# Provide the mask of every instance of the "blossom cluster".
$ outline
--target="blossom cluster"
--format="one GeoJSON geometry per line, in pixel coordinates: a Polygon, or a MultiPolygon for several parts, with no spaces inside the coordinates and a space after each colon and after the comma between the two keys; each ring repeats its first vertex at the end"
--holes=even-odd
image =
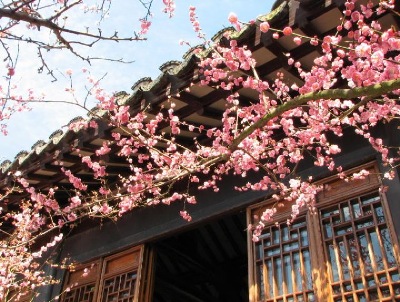
{"type": "MultiPolygon", "coordinates": [[[[389,157],[389,149],[382,140],[371,133],[372,128],[382,122],[388,122],[399,116],[398,91],[390,91],[396,96],[392,97],[384,95],[379,99],[361,95],[355,98],[315,98],[307,102],[307,106],[298,105],[275,116],[271,114],[279,108],[279,104],[294,103],[303,95],[317,93],[338,87],[339,82],[342,87],[354,89],[371,86],[399,78],[399,33],[392,28],[384,28],[373,18],[374,14],[382,14],[386,4],[381,4],[377,11],[372,1],[357,6],[355,1],[350,0],[345,3],[342,23],[338,25],[336,34],[321,38],[301,36],[295,33],[292,28],[286,27],[282,30],[272,28],[268,22],[260,22],[259,27],[261,33],[268,34],[272,31],[274,38],[279,39],[281,34],[292,37],[296,46],[308,40],[312,47],[321,47],[322,56],[314,59],[314,64],[309,71],[304,68],[288,54],[288,65],[294,67],[303,81],[301,86],[289,84],[283,73],[278,73],[274,82],[263,82],[257,75],[235,76],[231,71],[255,69],[252,54],[243,46],[240,54],[236,41],[230,41],[231,48],[216,46],[213,54],[201,62],[202,83],[206,85],[213,84],[228,90],[238,87],[251,88],[259,93],[259,102],[248,106],[239,106],[240,102],[237,94],[226,100],[233,103],[226,112],[222,129],[212,132],[211,138],[215,141],[223,142],[230,152],[230,159],[213,170],[215,174],[233,173],[245,177],[251,171],[264,171],[267,175],[257,182],[235,188],[241,190],[262,190],[276,192],[273,198],[291,203],[293,220],[302,208],[307,207],[312,208],[319,188],[306,180],[293,180],[294,170],[304,158],[314,158],[314,164],[341,173],[341,167],[335,165],[335,157],[342,152],[338,145],[331,143],[330,136],[342,137],[344,128],[352,127],[355,133],[362,135],[381,156],[384,163],[393,168],[397,159],[389,157]],[[248,131],[249,125],[253,125],[264,117],[266,121],[250,132],[248,131]],[[233,145],[237,148],[233,151],[229,145],[233,145]],[[282,131],[285,136],[276,135],[282,131]],[[271,97],[270,91],[276,98],[271,97]]],[[[267,210],[261,217],[259,225],[255,226],[255,239],[261,231],[265,222],[271,221],[275,212],[273,208],[267,210]]],[[[239,29],[241,23],[236,14],[230,14],[228,20],[239,29]]],[[[354,178],[361,177],[355,173],[354,178]]]]}

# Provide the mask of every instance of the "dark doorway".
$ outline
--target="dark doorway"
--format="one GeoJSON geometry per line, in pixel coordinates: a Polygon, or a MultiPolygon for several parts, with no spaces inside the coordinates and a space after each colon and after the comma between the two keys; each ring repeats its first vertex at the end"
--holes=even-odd
{"type": "Polygon", "coordinates": [[[154,297],[153,301],[158,302],[235,302],[241,302],[248,301],[248,284],[246,226],[245,211],[234,215],[230,215],[217,220],[155,243],[156,259],[156,265],[154,285],[154,297]]]}

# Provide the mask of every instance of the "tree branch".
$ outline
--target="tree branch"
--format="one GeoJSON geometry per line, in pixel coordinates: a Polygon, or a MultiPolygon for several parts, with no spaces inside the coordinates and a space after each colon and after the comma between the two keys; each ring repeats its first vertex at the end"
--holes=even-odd
{"type": "Polygon", "coordinates": [[[86,32],[78,31],[66,28],[61,27],[52,21],[52,18],[48,19],[44,19],[30,15],[26,13],[19,12],[9,9],[0,8],[0,18],[6,18],[17,21],[23,21],[36,26],[40,27],[44,27],[49,29],[56,33],[61,32],[67,33],[79,36],[85,36],[90,38],[103,40],[110,41],[127,41],[144,40],[144,38],[136,37],[119,38],[114,35],[110,37],[99,35],[101,34],[93,34],[86,32]]]}
{"type": "Polygon", "coordinates": [[[235,138],[233,142],[229,147],[230,151],[236,150],[241,142],[255,131],[263,127],[271,120],[281,115],[285,112],[303,105],[312,100],[318,101],[318,100],[341,99],[353,99],[363,97],[372,98],[384,95],[400,88],[400,79],[384,81],[383,82],[363,87],[358,87],[350,89],[328,89],[316,92],[312,92],[300,95],[281,105],[275,108],[270,112],[266,114],[256,122],[241,132],[239,136],[235,138]]]}

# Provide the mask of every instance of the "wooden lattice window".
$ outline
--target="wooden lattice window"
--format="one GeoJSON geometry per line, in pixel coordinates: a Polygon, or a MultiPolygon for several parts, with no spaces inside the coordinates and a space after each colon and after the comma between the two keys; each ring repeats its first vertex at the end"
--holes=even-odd
{"type": "Polygon", "coordinates": [[[64,286],[62,297],[62,302],[92,302],[96,301],[107,302],[126,302],[151,301],[152,264],[153,258],[150,250],[140,246],[120,253],[103,258],[91,263],[83,265],[72,272],[68,273],[64,286]]]}
{"type": "Polygon", "coordinates": [[[324,241],[325,252],[329,270],[329,278],[334,301],[394,301],[393,297],[400,298],[400,282],[399,267],[396,260],[394,247],[386,220],[381,197],[377,191],[370,194],[359,196],[339,203],[334,206],[320,210],[321,220],[323,228],[322,236],[324,241]]]}
{"type": "Polygon", "coordinates": [[[118,301],[132,301],[138,289],[136,285],[138,277],[138,270],[140,258],[140,251],[139,250],[119,256],[121,255],[113,256],[105,259],[101,283],[101,295],[100,301],[105,302],[118,301]]]}
{"type": "Polygon", "coordinates": [[[91,263],[87,265],[81,266],[73,270],[67,274],[67,278],[64,283],[63,302],[89,302],[94,301],[95,296],[96,284],[96,279],[98,278],[99,272],[100,262],[96,261],[91,263]]]}
{"type": "MultiPolygon", "coordinates": [[[[400,301],[400,262],[397,242],[393,232],[393,225],[390,216],[387,212],[385,197],[379,193],[379,181],[375,173],[365,179],[349,182],[338,180],[330,180],[326,182],[326,188],[318,198],[317,209],[314,213],[304,212],[290,226],[285,222],[290,214],[290,207],[279,208],[276,217],[277,222],[267,226],[263,231],[258,242],[249,242],[250,301],[286,302],[305,301],[363,302],[370,301],[400,301]]],[[[248,213],[248,222],[255,223],[262,212],[272,205],[266,203],[249,208],[248,213]]],[[[371,167],[370,172],[375,170],[371,167]]]]}
{"type": "Polygon", "coordinates": [[[305,215],[298,219],[294,224],[289,227],[286,222],[275,225],[275,224],[266,227],[260,237],[260,241],[255,244],[255,260],[257,284],[259,284],[258,291],[259,300],[266,301],[274,301],[274,297],[282,297],[279,301],[284,301],[284,297],[288,301],[292,301],[296,298],[297,301],[312,301],[314,295],[311,274],[311,261],[309,247],[309,241],[305,215]]]}

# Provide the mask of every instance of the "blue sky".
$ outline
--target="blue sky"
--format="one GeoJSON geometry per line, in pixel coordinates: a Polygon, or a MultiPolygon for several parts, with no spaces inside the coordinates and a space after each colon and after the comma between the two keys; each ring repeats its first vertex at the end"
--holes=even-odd
{"type": "MultiPolygon", "coordinates": [[[[218,30],[230,25],[226,18],[230,12],[236,12],[241,21],[248,21],[269,12],[274,1],[246,0],[194,0],[190,2],[178,0],[175,16],[171,19],[161,12],[162,8],[161,0],[154,0],[152,26],[147,36],[148,41],[123,43],[101,43],[97,48],[86,50],[91,54],[105,57],[122,58],[128,61],[135,61],[130,64],[123,64],[106,61],[96,61],[90,67],[81,60],[72,56],[67,51],[47,53],[47,61],[55,71],[58,81],[52,84],[50,77],[36,72],[39,63],[36,57],[36,50],[28,47],[22,48],[13,82],[22,89],[31,88],[38,92],[43,92],[48,100],[71,100],[71,96],[65,92],[65,87],[69,87],[69,79],[63,75],[67,69],[73,69],[73,86],[80,101],[85,97],[86,75],[79,72],[83,68],[88,68],[94,77],[99,78],[106,74],[101,86],[112,92],[124,90],[130,93],[130,87],[140,78],[149,76],[155,79],[160,73],[158,67],[168,60],[181,60],[183,54],[187,51],[187,47],[179,45],[179,40],[183,39],[195,45],[199,43],[189,21],[188,14],[189,5],[196,6],[200,23],[208,38],[212,37],[218,30]]],[[[24,150],[30,151],[33,144],[39,140],[47,141],[50,134],[54,131],[63,128],[73,117],[86,114],[74,106],[57,103],[53,104],[34,104],[32,111],[16,114],[9,122],[9,136],[0,135],[0,162],[6,159],[12,160],[19,151],[24,150]]],[[[135,0],[128,1],[122,0],[112,0],[113,7],[103,27],[113,32],[117,28],[120,35],[127,35],[140,26],[138,20],[143,13],[135,0]]],[[[91,16],[85,16],[84,20],[71,15],[70,22],[78,25],[96,27],[96,20],[91,16]]]]}

